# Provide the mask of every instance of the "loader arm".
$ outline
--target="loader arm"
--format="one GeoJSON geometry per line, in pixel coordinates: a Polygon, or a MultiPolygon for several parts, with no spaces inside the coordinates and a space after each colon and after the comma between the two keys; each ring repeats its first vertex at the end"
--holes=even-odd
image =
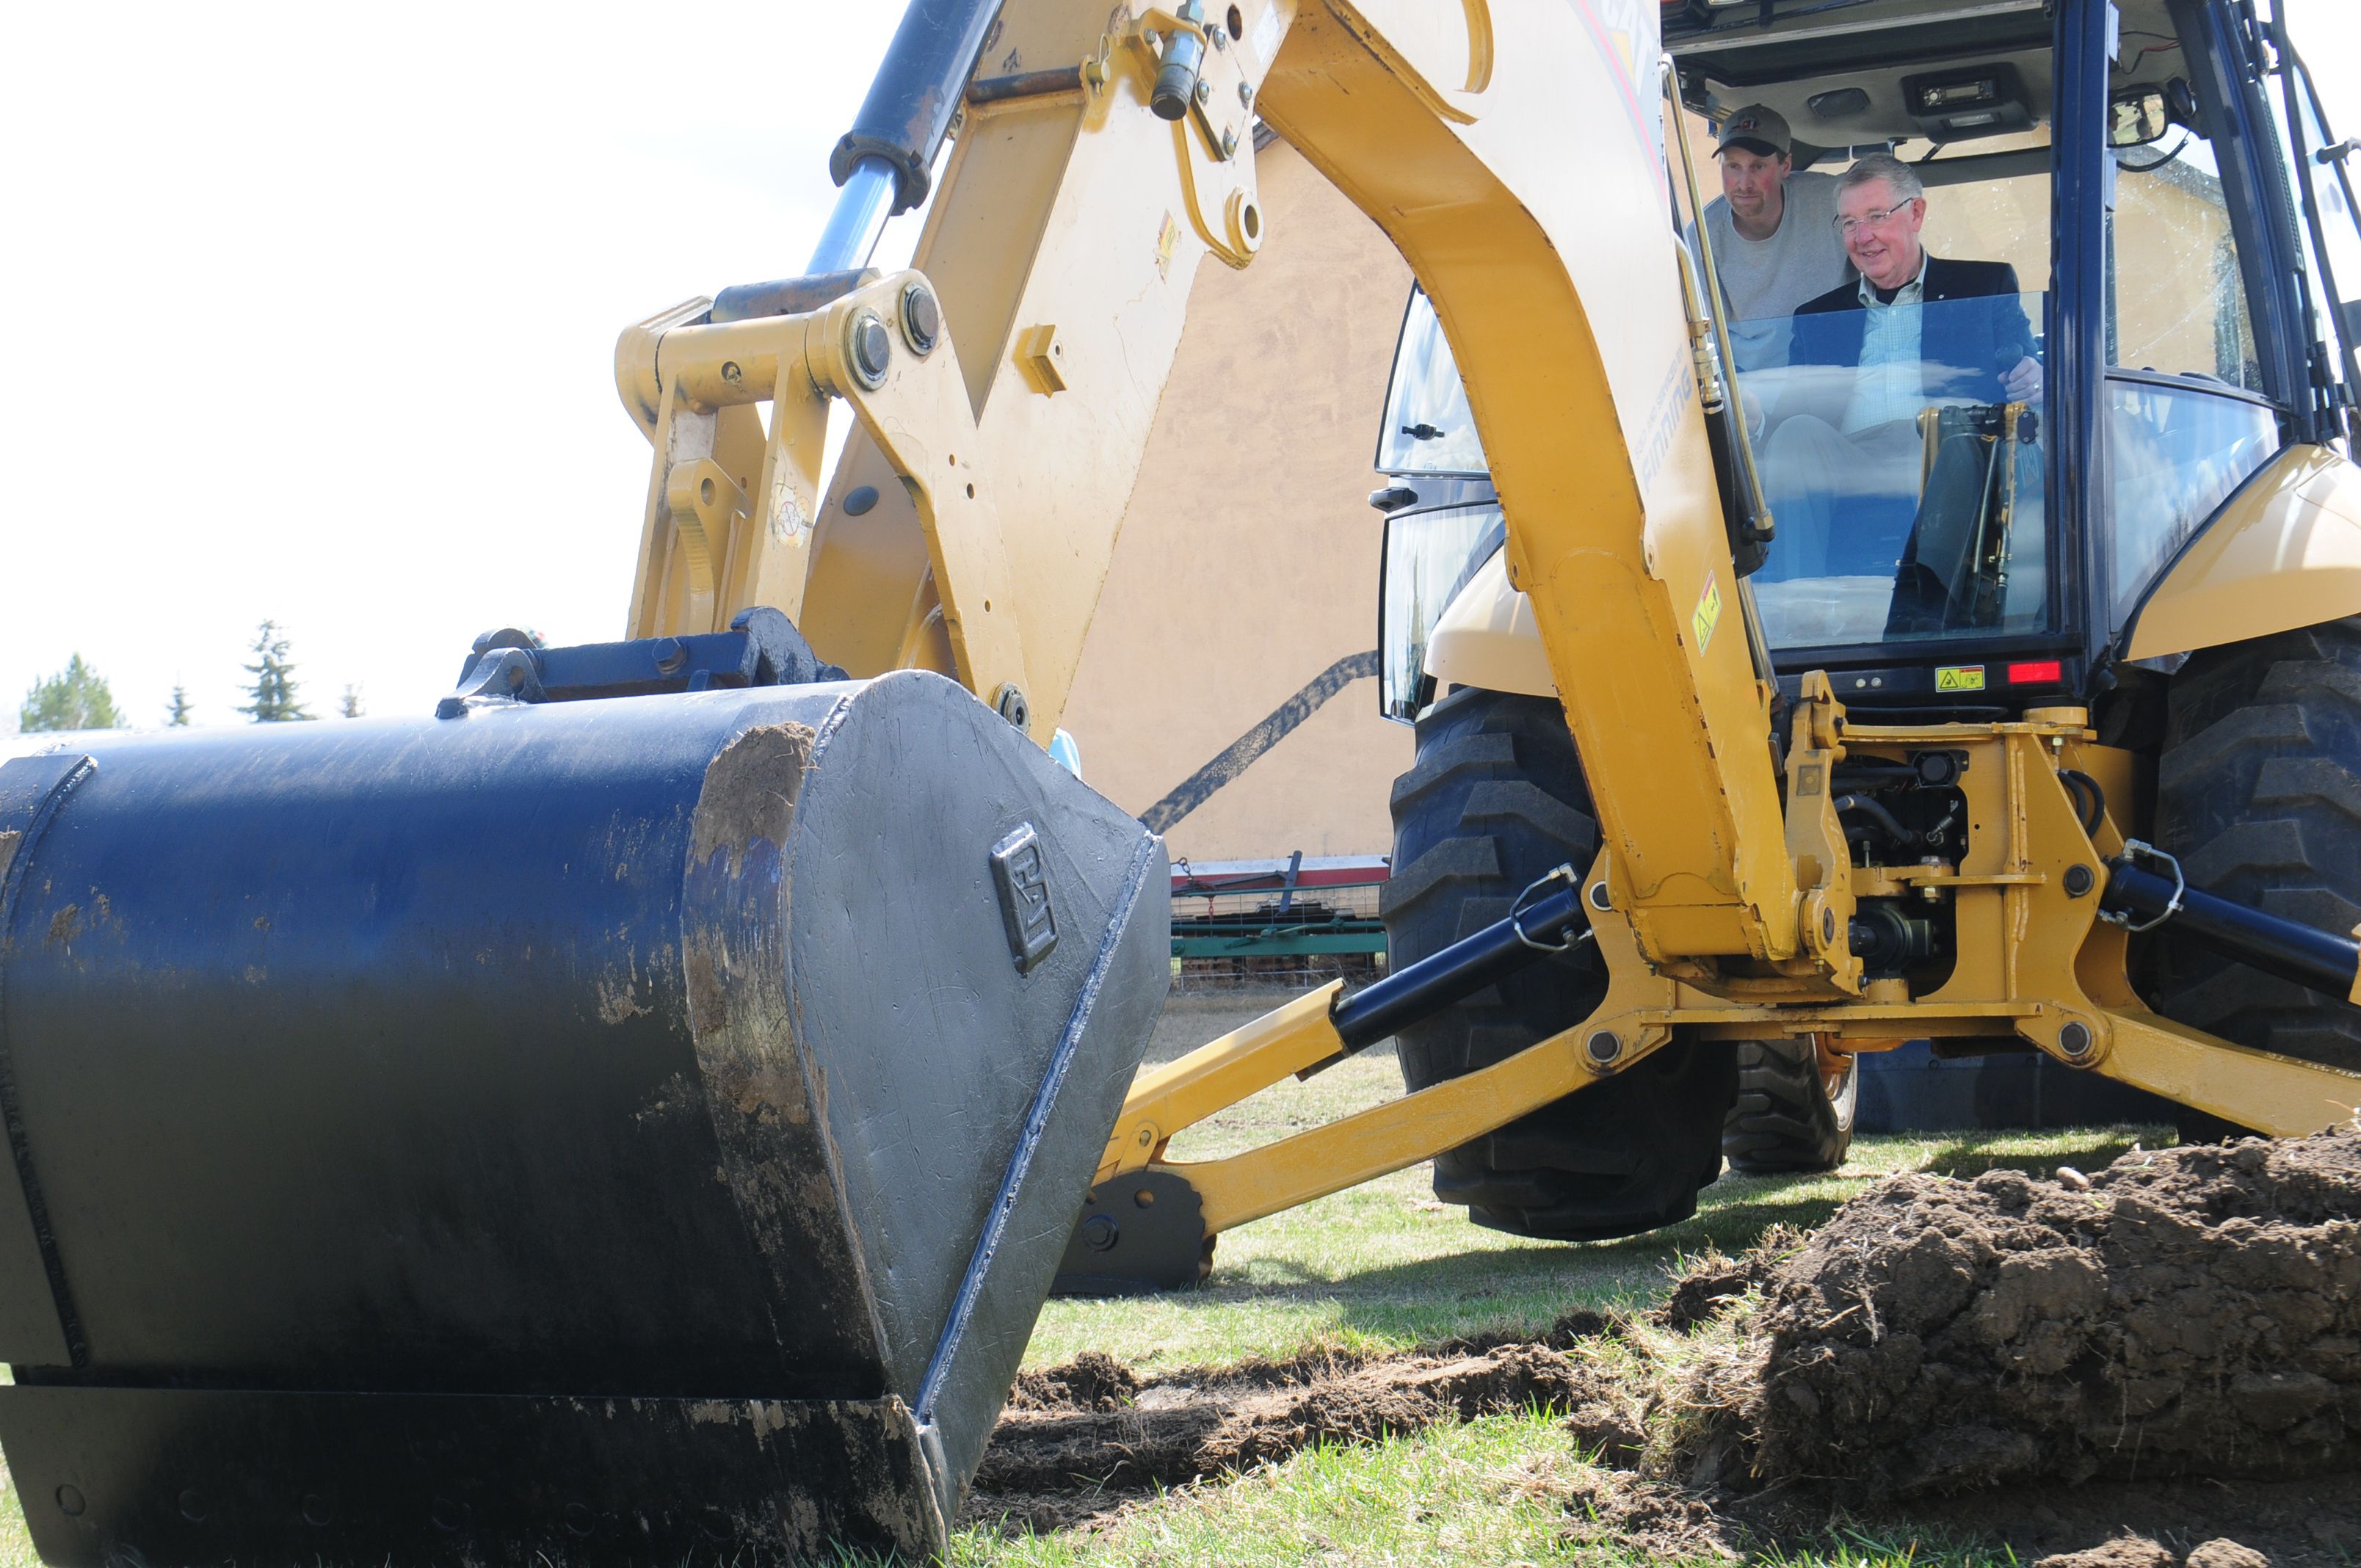
{"type": "Polygon", "coordinates": [[[1652,963],[1709,981],[1723,958],[1779,965],[1803,996],[1853,992],[1841,842],[1807,841],[1801,897],[1772,762],[1769,686],[1756,678],[1719,501],[1665,198],[1653,8],[1631,0],[1469,0],[1469,4],[1260,0],[1190,16],[1091,0],[1012,0],[991,28],[909,278],[879,280],[818,305],[809,374],[749,373],[737,324],[697,301],[628,334],[618,360],[626,400],[658,446],[630,628],[635,636],[717,630],[756,601],[786,609],[823,654],[860,675],[913,664],[951,674],[1045,740],[1061,712],[1174,355],[1193,277],[1206,258],[1248,265],[1263,231],[1253,171],[1255,115],[1292,142],[1397,243],[1434,302],[1462,369],[1508,516],[1510,571],[1532,598],[1642,949],[1652,963]],[[931,291],[947,343],[920,358],[908,330],[895,331],[884,386],[834,372],[860,313],[894,324],[911,289],[931,291]],[[824,500],[816,489],[823,392],[847,396],[862,420],[824,500]],[[1195,47],[1204,54],[1201,85],[1182,120],[1159,119],[1150,102],[1165,54],[1195,47]],[[700,521],[687,476],[718,460],[745,498],[700,521]],[[752,403],[776,397],[768,445],[752,403]]]}

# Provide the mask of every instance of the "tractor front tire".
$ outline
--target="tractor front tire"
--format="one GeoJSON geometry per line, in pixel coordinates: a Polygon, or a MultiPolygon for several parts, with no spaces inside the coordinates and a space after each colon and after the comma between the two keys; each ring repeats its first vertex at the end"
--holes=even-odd
{"type": "MultiPolygon", "coordinates": [[[[2361,922],[2361,619],[2352,618],[2194,653],[2171,679],[2166,738],[2158,766],[2156,838],[2158,847],[2178,857],[2191,885],[2316,928],[2346,933],[2361,922]]],[[[2169,927],[2155,935],[2145,967],[2150,998],[2164,1015],[2235,1043],[2361,1072],[2361,1011],[2176,938],[2169,927]]],[[[2204,1113],[2182,1111],[2183,1141],[2213,1139],[2245,1131],[2204,1113]]]]}
{"type": "MultiPolygon", "coordinates": [[[[1394,861],[1381,908],[1396,971],[1506,916],[1521,890],[1563,863],[1586,875],[1598,850],[1599,835],[1571,736],[1554,700],[1460,687],[1418,720],[1416,763],[1393,787],[1394,861]]],[[[1571,1241],[1625,1236],[1680,1222],[1695,1212],[1697,1190],[1719,1174],[1723,1120],[1737,1088],[1734,1058],[1727,1046],[1674,1041],[1629,1069],[1435,1157],[1433,1188],[1439,1200],[1466,1206],[1475,1223],[1522,1235],[1571,1241]]],[[[1494,1063],[1583,1020],[1605,994],[1606,973],[1587,942],[1564,956],[1544,959],[1441,1014],[1402,1029],[1396,1042],[1405,1082],[1413,1091],[1494,1063]]]]}

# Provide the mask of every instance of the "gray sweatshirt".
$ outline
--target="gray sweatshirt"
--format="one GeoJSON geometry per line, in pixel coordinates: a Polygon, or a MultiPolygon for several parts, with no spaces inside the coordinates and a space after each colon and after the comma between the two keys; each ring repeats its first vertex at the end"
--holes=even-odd
{"type": "Polygon", "coordinates": [[[1751,240],[1737,234],[1726,199],[1718,197],[1705,208],[1705,220],[1730,314],[1735,352],[1741,370],[1784,362],[1789,336],[1787,319],[1797,306],[1856,276],[1834,225],[1836,179],[1829,175],[1797,171],[1784,181],[1784,208],[1779,226],[1766,240],[1751,240]]]}

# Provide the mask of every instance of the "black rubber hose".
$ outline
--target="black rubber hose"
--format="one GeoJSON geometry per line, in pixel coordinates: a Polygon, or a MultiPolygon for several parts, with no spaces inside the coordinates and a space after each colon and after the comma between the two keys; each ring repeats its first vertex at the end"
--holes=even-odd
{"type": "Polygon", "coordinates": [[[1919,842],[1919,836],[1906,828],[1882,804],[1871,797],[1857,794],[1850,794],[1836,798],[1832,808],[1840,816],[1849,811],[1859,811],[1869,817],[1899,845],[1911,848],[1919,842]]]}
{"type": "Polygon", "coordinates": [[[2086,834],[2095,838],[2105,817],[2106,799],[2103,788],[2094,777],[2077,770],[2061,768],[2059,774],[2075,798],[2086,834]]]}

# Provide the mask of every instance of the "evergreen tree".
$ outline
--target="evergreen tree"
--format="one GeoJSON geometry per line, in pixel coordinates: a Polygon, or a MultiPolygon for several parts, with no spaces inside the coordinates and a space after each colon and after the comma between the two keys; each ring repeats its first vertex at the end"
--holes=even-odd
{"type": "Polygon", "coordinates": [[[34,685],[19,709],[19,728],[24,732],[109,729],[120,723],[106,681],[82,661],[77,652],[61,673],[34,685]]]}
{"type": "Polygon", "coordinates": [[[312,717],[301,705],[289,651],[290,642],[274,621],[265,620],[258,628],[257,641],[252,646],[258,662],[243,666],[253,679],[246,689],[253,701],[236,709],[258,722],[308,721],[312,717]]]}
{"type": "Polygon", "coordinates": [[[364,715],[365,709],[361,687],[357,684],[347,684],[345,688],[340,707],[342,717],[348,718],[357,718],[364,715]]]}
{"type": "Polygon", "coordinates": [[[188,698],[184,685],[175,683],[168,708],[168,727],[190,727],[192,720],[192,705],[188,698]]]}

